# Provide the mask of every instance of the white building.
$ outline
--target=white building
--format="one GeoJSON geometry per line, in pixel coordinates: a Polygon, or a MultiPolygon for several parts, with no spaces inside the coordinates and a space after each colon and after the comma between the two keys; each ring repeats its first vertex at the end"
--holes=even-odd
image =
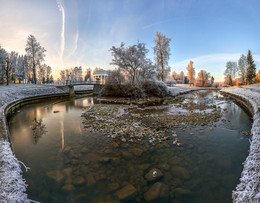
{"type": "Polygon", "coordinates": [[[97,71],[93,74],[94,80],[99,81],[100,81],[100,84],[105,84],[106,80],[108,76],[108,72],[106,70],[102,69],[101,69],[97,71]]]}

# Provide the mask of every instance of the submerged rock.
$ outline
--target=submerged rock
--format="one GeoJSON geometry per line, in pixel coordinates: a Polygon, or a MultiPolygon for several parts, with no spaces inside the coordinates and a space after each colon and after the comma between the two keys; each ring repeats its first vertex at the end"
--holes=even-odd
{"type": "Polygon", "coordinates": [[[96,181],[93,174],[87,174],[86,178],[87,180],[87,186],[91,186],[95,184],[96,182],[96,181]]]}
{"type": "Polygon", "coordinates": [[[70,184],[67,184],[63,186],[62,189],[64,191],[74,191],[75,189],[74,185],[70,184]]]}
{"type": "Polygon", "coordinates": [[[49,171],[47,172],[47,176],[56,181],[56,182],[60,182],[64,177],[64,176],[61,172],[57,170],[52,170],[54,171],[49,171]]]}
{"type": "Polygon", "coordinates": [[[130,184],[128,184],[121,189],[116,192],[115,195],[119,200],[128,200],[136,196],[137,192],[136,188],[132,185],[130,184]]]}
{"type": "Polygon", "coordinates": [[[190,190],[182,188],[177,188],[173,190],[174,193],[176,197],[185,196],[192,195],[193,194],[190,190]]]}
{"type": "Polygon", "coordinates": [[[110,191],[113,191],[118,189],[119,188],[119,184],[115,182],[116,183],[112,183],[108,184],[108,187],[110,191]]]}
{"type": "Polygon", "coordinates": [[[137,156],[141,156],[143,152],[143,150],[138,148],[135,148],[131,150],[132,153],[137,156]]]}
{"type": "Polygon", "coordinates": [[[152,181],[159,180],[163,175],[163,174],[159,169],[155,168],[151,169],[145,176],[146,180],[150,182],[152,181]]]}
{"type": "Polygon", "coordinates": [[[73,179],[73,183],[77,185],[81,185],[81,184],[85,183],[85,181],[84,177],[80,176],[77,177],[73,179]]]}
{"type": "Polygon", "coordinates": [[[185,168],[176,166],[177,167],[173,167],[171,170],[173,175],[179,177],[177,178],[185,179],[189,179],[190,177],[190,173],[185,168]]]}
{"type": "Polygon", "coordinates": [[[156,182],[156,183],[152,185],[152,186],[144,195],[144,199],[149,202],[152,201],[167,201],[169,198],[169,189],[167,185],[161,182],[156,182]]]}

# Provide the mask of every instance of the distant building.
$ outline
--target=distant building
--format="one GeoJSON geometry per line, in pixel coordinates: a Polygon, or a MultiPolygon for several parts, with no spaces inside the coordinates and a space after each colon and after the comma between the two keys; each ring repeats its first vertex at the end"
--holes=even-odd
{"type": "Polygon", "coordinates": [[[100,81],[100,84],[105,84],[106,80],[108,76],[108,71],[107,71],[103,69],[98,69],[100,70],[95,71],[94,75],[93,73],[94,80],[99,81],[100,81]]]}

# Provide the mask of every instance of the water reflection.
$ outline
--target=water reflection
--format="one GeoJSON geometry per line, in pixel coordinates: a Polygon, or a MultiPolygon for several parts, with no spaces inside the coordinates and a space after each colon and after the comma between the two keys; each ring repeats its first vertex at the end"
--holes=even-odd
{"type": "MultiPolygon", "coordinates": [[[[74,99],[53,104],[44,103],[23,107],[19,113],[10,118],[9,127],[15,152],[18,158],[32,169],[23,175],[29,185],[27,191],[31,199],[46,202],[113,202],[116,198],[115,193],[129,183],[137,189],[137,197],[131,202],[144,202],[144,195],[155,183],[147,181],[146,174],[153,168],[157,168],[165,175],[159,180],[169,187],[170,199],[177,202],[231,202],[231,193],[239,179],[242,168],[242,163],[247,155],[249,144],[247,139],[241,134],[241,130],[250,130],[250,119],[240,108],[229,100],[213,99],[218,93],[203,93],[202,99],[200,93],[188,95],[191,104],[195,103],[211,102],[227,109],[223,115],[232,122],[219,122],[212,132],[208,127],[204,127],[202,132],[200,125],[195,128],[186,127],[184,132],[180,129],[174,129],[183,145],[177,147],[172,144],[172,140],[155,146],[148,144],[132,144],[127,142],[118,144],[102,133],[92,133],[90,129],[84,129],[80,116],[84,108],[94,104],[94,98],[74,99]],[[36,144],[31,144],[33,123],[35,131],[45,125],[47,133],[36,139],[36,144]],[[229,126],[233,126],[234,130],[231,131],[229,126]],[[208,97],[208,102],[203,98],[208,97]],[[57,110],[60,113],[52,113],[57,110]]],[[[149,118],[154,114],[168,114],[172,110],[172,106],[163,106],[156,108],[148,108],[139,112],[142,123],[145,119],[144,115],[150,115],[147,121],[152,122],[149,118]]]]}
{"type": "Polygon", "coordinates": [[[35,145],[36,144],[37,144],[39,140],[43,135],[47,133],[46,126],[43,122],[42,119],[36,120],[38,119],[34,118],[32,128],[31,127],[32,131],[32,137],[35,145]]]}
{"type": "Polygon", "coordinates": [[[61,143],[62,143],[61,147],[62,145],[61,150],[65,149],[64,148],[64,142],[65,144],[64,137],[64,123],[62,118],[60,121],[61,137],[61,143]]]}

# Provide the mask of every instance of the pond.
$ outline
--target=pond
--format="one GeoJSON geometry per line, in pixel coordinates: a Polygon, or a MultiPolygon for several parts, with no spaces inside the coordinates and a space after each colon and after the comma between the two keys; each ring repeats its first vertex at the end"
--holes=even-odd
{"type": "Polygon", "coordinates": [[[173,101],[166,101],[164,105],[145,107],[119,105],[99,104],[95,98],[89,97],[76,99],[55,101],[47,101],[22,107],[8,120],[13,150],[18,159],[31,169],[27,171],[23,170],[23,175],[28,185],[27,192],[30,199],[45,202],[142,202],[150,201],[159,202],[232,202],[231,194],[238,183],[243,168],[242,164],[248,155],[251,121],[246,112],[231,99],[223,96],[215,91],[200,91],[178,97],[173,101]]]}

